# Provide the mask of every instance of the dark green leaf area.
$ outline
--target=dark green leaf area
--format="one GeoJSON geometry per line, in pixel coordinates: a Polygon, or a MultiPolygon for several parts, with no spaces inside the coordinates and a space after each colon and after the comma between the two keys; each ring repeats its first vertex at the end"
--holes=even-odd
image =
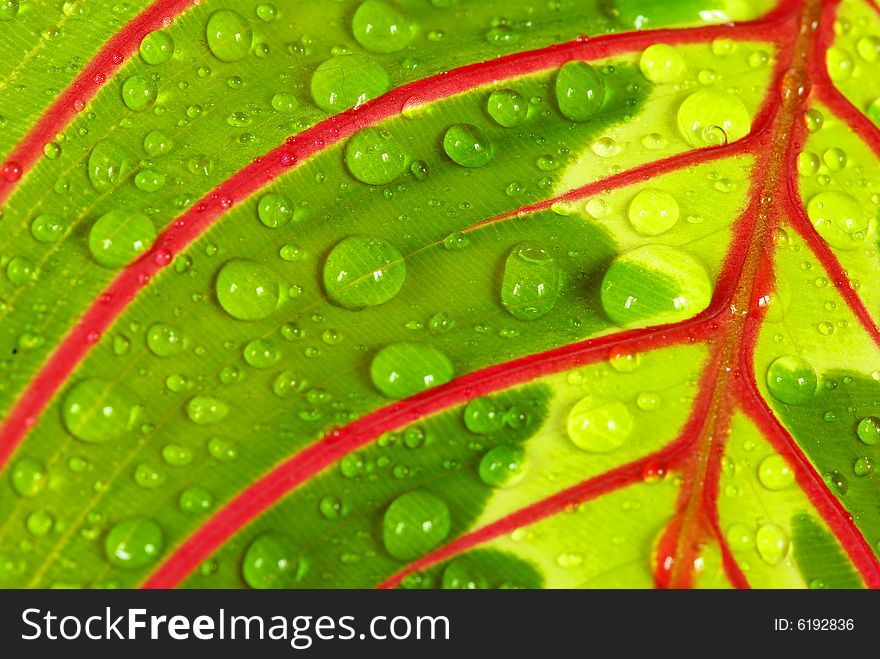
{"type": "Polygon", "coordinates": [[[797,514],[792,519],[792,544],[795,561],[805,580],[812,588],[844,589],[863,588],[862,581],[854,570],[849,559],[841,550],[838,541],[808,514],[797,514]]]}
{"type": "Polygon", "coordinates": [[[871,377],[853,371],[833,370],[825,373],[819,378],[816,394],[809,402],[799,405],[791,405],[774,401],[777,412],[798,443],[823,477],[831,492],[836,496],[851,515],[873,550],[880,556],[880,538],[877,534],[880,527],[880,472],[877,467],[880,456],[880,383],[871,377]]]}
{"type": "Polygon", "coordinates": [[[442,562],[423,572],[414,572],[404,578],[400,588],[410,589],[425,588],[460,589],[534,589],[542,587],[544,580],[539,571],[530,563],[507,552],[485,549],[476,549],[464,553],[450,560],[442,562]]]}
{"type": "MultiPolygon", "coordinates": [[[[491,475],[488,466],[499,453],[506,456],[505,469],[517,460],[520,470],[528,469],[522,443],[542,427],[551,393],[546,386],[532,385],[477,400],[478,406],[451,409],[398,432],[384,434],[377,442],[345,456],[340,462],[298,488],[237,535],[184,584],[188,587],[230,587],[256,584],[242,580],[250,547],[270,536],[286,548],[291,560],[302,566],[296,587],[372,587],[404,567],[415,556],[401,550],[408,546],[424,554],[465,533],[480,516],[489,498],[506,484],[491,475]],[[434,526],[425,532],[421,525],[429,520],[434,526]]],[[[477,573],[490,586],[538,587],[541,581],[533,569],[521,566],[507,574],[506,567],[518,561],[494,559],[488,554],[462,564],[464,571],[477,573]]],[[[434,588],[443,585],[431,577],[424,583],[434,588]]]]}

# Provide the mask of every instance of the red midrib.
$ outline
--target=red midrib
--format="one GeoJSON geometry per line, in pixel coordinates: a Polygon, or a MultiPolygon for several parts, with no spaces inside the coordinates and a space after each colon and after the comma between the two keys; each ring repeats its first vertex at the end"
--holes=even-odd
{"type": "Polygon", "coordinates": [[[177,16],[196,4],[195,0],[156,0],[128,23],[110,39],[40,117],[32,128],[14,148],[0,168],[0,206],[8,199],[22,179],[42,156],[45,145],[54,140],[105,84],[109,82],[127,59],[137,52],[141,41],[149,32],[169,26],[177,16]]]}

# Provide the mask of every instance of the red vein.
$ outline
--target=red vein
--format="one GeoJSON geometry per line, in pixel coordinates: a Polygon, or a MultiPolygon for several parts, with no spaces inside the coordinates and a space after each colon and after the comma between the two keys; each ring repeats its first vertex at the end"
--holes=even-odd
{"type": "Polygon", "coordinates": [[[53,140],[73,119],[111,78],[127,59],[137,52],[141,41],[149,32],[169,26],[177,16],[196,4],[195,0],[156,0],[128,23],[107,42],[94,57],[40,117],[31,129],[14,148],[0,168],[0,205],[7,200],[25,174],[31,169],[41,156],[45,145],[53,140]]]}
{"type": "Polygon", "coordinates": [[[658,40],[673,43],[705,42],[720,36],[735,36],[775,41],[780,38],[780,25],[799,0],[784,0],[776,10],[761,20],[742,24],[606,35],[586,40],[577,40],[469,65],[402,86],[362,106],[331,117],[290,138],[283,144],[230,177],[183,214],[159,235],[152,248],[139,259],[125,268],[85,312],[32,379],[0,427],[0,469],[4,465],[55,394],[100,337],[125,309],[138,292],[184,248],[195,240],[236,203],[246,198],[298,164],[365,127],[395,116],[414,106],[435,101],[504,79],[556,68],[572,59],[593,59],[639,50],[658,40]]]}

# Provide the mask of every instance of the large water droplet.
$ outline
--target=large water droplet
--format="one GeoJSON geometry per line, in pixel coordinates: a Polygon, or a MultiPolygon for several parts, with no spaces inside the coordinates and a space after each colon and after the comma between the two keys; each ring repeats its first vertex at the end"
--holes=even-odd
{"type": "Polygon", "coordinates": [[[243,351],[244,360],[252,367],[260,369],[265,369],[270,367],[276,363],[280,358],[281,354],[279,349],[271,339],[254,339],[246,344],[243,351]]]}
{"type": "Polygon", "coordinates": [[[477,434],[490,434],[499,431],[503,426],[503,415],[492,400],[486,397],[477,397],[469,402],[464,410],[463,417],[464,423],[468,430],[477,434]]]}
{"type": "Polygon", "coordinates": [[[489,115],[500,125],[508,128],[518,126],[524,122],[528,114],[528,102],[526,98],[514,90],[510,89],[501,89],[493,92],[489,97],[487,107],[489,115]]]}
{"type": "Polygon", "coordinates": [[[863,443],[872,446],[880,444],[880,417],[872,416],[862,418],[857,427],[857,435],[863,443]]]}
{"type": "Polygon", "coordinates": [[[44,490],[48,480],[47,474],[44,465],[36,460],[31,458],[20,458],[13,464],[11,472],[10,481],[14,491],[20,496],[26,498],[33,498],[39,494],[44,490]]]}
{"type": "Polygon", "coordinates": [[[663,84],[676,82],[680,80],[685,70],[685,63],[683,57],[677,49],[667,44],[659,43],[650,46],[643,51],[639,64],[642,74],[651,82],[657,84],[663,84]]]}
{"type": "Polygon", "coordinates": [[[404,148],[399,141],[388,132],[374,128],[367,128],[358,132],[348,141],[345,151],[345,162],[352,175],[360,181],[373,185],[384,185],[390,183],[403,174],[406,169],[407,160],[404,148]]]}
{"type": "Polygon", "coordinates": [[[142,75],[136,75],[128,78],[123,82],[122,89],[122,97],[123,101],[128,108],[136,112],[141,112],[149,108],[155,103],[158,93],[158,87],[149,77],[142,75]]]}
{"type": "Polygon", "coordinates": [[[156,560],[163,548],[164,542],[162,530],[155,522],[144,518],[132,518],[118,523],[109,531],[104,544],[105,553],[109,562],[116,567],[133,570],[144,567],[156,560]]]}
{"type": "Polygon", "coordinates": [[[867,214],[856,199],[850,194],[837,191],[825,191],[817,194],[810,199],[807,208],[808,215],[814,226],[823,239],[833,247],[844,250],[856,249],[863,244],[869,223],[869,219],[867,214]]]}
{"type": "Polygon", "coordinates": [[[615,258],[602,280],[601,290],[602,307],[611,320],[618,325],[628,328],[675,322],[690,318],[706,308],[711,300],[713,288],[709,275],[704,265],[693,256],[676,248],[655,244],[651,244],[636,248],[615,258]]]}
{"type": "Polygon", "coordinates": [[[247,259],[233,259],[224,264],[218,274],[215,286],[218,301],[223,309],[231,316],[240,320],[257,320],[269,316],[278,306],[280,299],[280,285],[271,270],[263,264],[247,259]]]}
{"type": "Polygon", "coordinates": [[[97,142],[90,153],[87,165],[88,178],[97,192],[104,192],[118,183],[128,167],[128,162],[124,153],[118,146],[107,140],[97,142]]]}
{"type": "Polygon", "coordinates": [[[127,265],[139,256],[151,246],[156,237],[155,227],[148,217],[139,212],[114,210],[100,217],[94,224],[89,233],[88,243],[91,254],[98,263],[109,268],[115,268],[127,265]]]}
{"type": "Polygon", "coordinates": [[[678,127],[685,140],[694,147],[715,146],[733,142],[746,136],[751,128],[751,117],[746,107],[739,97],[727,92],[712,88],[699,90],[683,101],[678,111],[678,127]]]}
{"type": "Polygon", "coordinates": [[[226,402],[211,396],[195,396],[187,403],[186,412],[191,421],[199,425],[209,425],[218,423],[224,419],[229,412],[229,408],[226,402]]]}
{"type": "Polygon", "coordinates": [[[232,62],[240,60],[246,57],[250,51],[253,37],[252,30],[247,20],[235,11],[225,9],[214,12],[209,19],[206,28],[206,35],[209,48],[215,57],[223,62],[232,62]]]}
{"type": "Polygon", "coordinates": [[[810,401],[815,394],[818,382],[818,376],[812,365],[804,358],[794,355],[785,355],[774,360],[769,366],[766,377],[769,391],[773,397],[785,403],[792,404],[804,404],[810,401]]]}
{"type": "Polygon", "coordinates": [[[414,34],[411,24],[397,7],[379,0],[367,0],[358,7],[352,18],[352,32],[357,42],[368,51],[385,54],[400,51],[408,45],[414,34]]]}
{"type": "Polygon", "coordinates": [[[790,543],[787,534],[780,526],[770,523],[762,526],[756,531],[755,538],[757,551],[760,557],[766,562],[771,565],[777,565],[783,561],[788,553],[790,543]]]}
{"type": "Polygon", "coordinates": [[[55,215],[49,214],[41,214],[34,218],[31,224],[31,232],[35,239],[43,243],[50,243],[55,242],[64,236],[69,227],[69,223],[65,219],[55,215]]]}
{"type": "Polygon", "coordinates": [[[602,107],[605,97],[605,84],[600,74],[589,64],[579,61],[571,61],[561,67],[556,77],[555,88],[557,102],[561,113],[566,117],[575,121],[586,121],[596,115],[602,107]]]}
{"type": "Polygon", "coordinates": [[[390,81],[384,69],[377,63],[365,57],[357,55],[339,55],[319,65],[312,77],[310,87],[312,98],[318,107],[327,112],[340,112],[352,107],[358,107],[367,101],[385,93],[390,88],[390,81]]]}
{"type": "Polygon", "coordinates": [[[501,290],[501,301],[507,311],[516,318],[522,320],[532,320],[542,317],[552,310],[559,296],[561,274],[551,254],[541,245],[532,241],[521,243],[512,249],[505,262],[501,290]]]}
{"type": "Polygon", "coordinates": [[[243,559],[241,569],[243,578],[249,587],[256,589],[286,589],[293,588],[305,572],[305,562],[301,560],[298,552],[288,538],[274,533],[268,533],[259,536],[252,541],[247,550],[243,559]]]}
{"type": "Polygon", "coordinates": [[[478,469],[481,480],[488,485],[498,488],[510,487],[520,482],[525,475],[527,467],[526,458],[524,449],[518,446],[501,445],[490,449],[482,458],[478,469]]]}
{"type": "Polygon", "coordinates": [[[64,397],[62,405],[62,419],[68,431],[77,438],[85,442],[100,443],[120,437],[133,428],[140,416],[141,408],[133,393],[121,384],[99,379],[86,379],[73,386],[64,397]]]}
{"type": "Polygon", "coordinates": [[[400,342],[382,348],[373,358],[370,368],[371,381],[383,395],[395,399],[403,399],[428,389],[450,381],[454,375],[454,369],[450,360],[445,354],[428,345],[416,343],[400,342]]]}
{"type": "Polygon", "coordinates": [[[631,224],[637,233],[647,236],[655,236],[664,233],[673,227],[679,219],[680,212],[678,203],[674,196],[667,192],[656,189],[649,188],[641,191],[632,199],[628,211],[628,216],[631,224]]]}
{"type": "Polygon", "coordinates": [[[288,198],[281,194],[271,193],[262,196],[258,203],[257,211],[258,217],[262,224],[270,228],[279,228],[288,224],[293,217],[294,212],[292,204],[288,198]]]}
{"type": "Polygon", "coordinates": [[[416,490],[398,496],[389,506],[384,515],[382,527],[384,545],[389,554],[396,559],[403,561],[412,560],[438,546],[448,535],[451,529],[451,516],[447,505],[442,499],[424,490],[416,490]]]}
{"type": "Polygon", "coordinates": [[[139,51],[144,62],[150,65],[160,65],[170,59],[174,52],[174,43],[172,38],[167,32],[160,30],[156,30],[146,35],[141,42],[139,51]]]}
{"type": "Polygon", "coordinates": [[[398,294],[406,278],[406,266],[403,256],[396,247],[384,240],[373,236],[357,235],[343,239],[335,246],[326,259],[323,270],[323,282],[328,295],[338,304],[349,309],[359,309],[382,304],[390,300],[398,294]]]}
{"type": "Polygon", "coordinates": [[[166,323],[154,323],[147,329],[146,336],[146,340],[148,347],[153,354],[160,357],[172,357],[181,353],[184,347],[184,337],[182,332],[178,329],[166,323]]]}
{"type": "Polygon", "coordinates": [[[781,455],[770,455],[760,462],[758,469],[758,478],[761,484],[768,489],[776,491],[784,489],[792,484],[795,479],[795,473],[786,460],[781,455]]]}
{"type": "Polygon", "coordinates": [[[448,128],[444,136],[443,144],[444,150],[451,160],[462,166],[473,168],[482,167],[490,161],[493,155],[493,147],[487,136],[477,127],[471,124],[455,124],[448,128]]]}
{"type": "Polygon", "coordinates": [[[586,451],[600,453],[610,452],[620,447],[632,432],[634,422],[631,414],[627,407],[620,401],[601,402],[591,397],[586,397],[576,403],[569,413],[567,421],[567,432],[572,442],[578,447],[586,451]]]}
{"type": "Polygon", "coordinates": [[[18,14],[20,6],[19,0],[0,0],[0,20],[5,21],[12,21],[18,14]]]}

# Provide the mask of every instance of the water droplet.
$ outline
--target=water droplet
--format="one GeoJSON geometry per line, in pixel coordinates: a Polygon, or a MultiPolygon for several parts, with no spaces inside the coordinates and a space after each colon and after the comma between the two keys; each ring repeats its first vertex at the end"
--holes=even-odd
{"type": "Polygon", "coordinates": [[[814,133],[821,129],[824,124],[824,116],[821,111],[814,109],[810,109],[805,114],[805,123],[809,132],[814,133]]]}
{"type": "Polygon", "coordinates": [[[235,11],[225,9],[214,12],[209,19],[206,28],[206,34],[208,46],[214,56],[222,62],[231,62],[238,61],[246,57],[250,51],[253,37],[252,30],[247,20],[235,11]]]}
{"type": "Polygon", "coordinates": [[[352,19],[352,32],[357,42],[367,50],[376,53],[385,54],[400,51],[408,45],[414,34],[412,26],[398,8],[379,0],[365,0],[355,12],[352,19]]]}
{"type": "Polygon", "coordinates": [[[627,407],[620,401],[603,402],[590,397],[585,397],[572,407],[567,419],[567,431],[570,439],[577,447],[589,452],[600,453],[610,452],[620,447],[632,432],[634,421],[627,407]]]}
{"type": "Polygon", "coordinates": [[[600,74],[589,64],[579,61],[570,61],[562,66],[557,74],[555,84],[555,90],[557,102],[560,112],[566,117],[574,121],[586,121],[596,115],[602,107],[605,97],[605,84],[600,74]]]}
{"type": "Polygon", "coordinates": [[[170,59],[174,52],[174,43],[172,38],[167,32],[160,30],[156,30],[146,35],[140,43],[140,54],[144,62],[150,65],[158,65],[162,64],[170,59]]]}
{"type": "Polygon", "coordinates": [[[47,474],[44,465],[36,460],[31,458],[21,458],[16,461],[12,467],[10,479],[13,489],[19,496],[26,498],[34,498],[44,490],[48,480],[47,474]]]}
{"type": "Polygon", "coordinates": [[[134,182],[136,187],[141,191],[150,193],[158,191],[165,185],[166,179],[164,174],[152,169],[143,169],[136,174],[134,182]]]}
{"type": "Polygon", "coordinates": [[[0,20],[5,21],[11,21],[17,16],[20,7],[19,0],[0,0],[0,20]]]}
{"type": "Polygon", "coordinates": [[[201,425],[206,425],[219,423],[229,413],[229,407],[225,402],[216,398],[208,396],[195,396],[187,403],[186,410],[187,416],[195,423],[201,425]]]}
{"type": "Polygon", "coordinates": [[[157,157],[169,153],[173,147],[173,140],[163,132],[158,130],[153,130],[146,135],[144,139],[143,147],[146,154],[152,157],[157,157]]]}
{"type": "Polygon", "coordinates": [[[857,427],[857,436],[863,443],[872,446],[880,444],[880,418],[873,416],[869,416],[861,419],[857,427]]]}
{"type": "Polygon", "coordinates": [[[776,491],[784,489],[792,484],[795,479],[795,473],[785,459],[779,455],[771,455],[762,460],[758,468],[758,479],[763,486],[770,490],[776,491]]]}
{"type": "Polygon", "coordinates": [[[346,515],[350,512],[348,505],[339,498],[334,496],[324,496],[319,503],[319,513],[326,519],[337,519],[346,515]]]}
{"type": "Polygon", "coordinates": [[[64,236],[69,227],[68,221],[56,215],[46,214],[40,214],[34,218],[31,224],[31,233],[36,240],[43,243],[52,243],[57,241],[64,236]]]}
{"type": "Polygon", "coordinates": [[[667,44],[659,43],[650,46],[643,51],[640,59],[639,66],[642,73],[650,82],[657,84],[665,84],[677,82],[681,79],[685,69],[684,59],[677,49],[667,44]]]}
{"type": "Polygon", "coordinates": [[[856,461],[853,468],[854,474],[859,477],[864,477],[869,475],[874,471],[875,465],[874,459],[870,456],[861,456],[856,461]]]}
{"type": "Polygon", "coordinates": [[[162,448],[162,455],[163,459],[169,466],[178,467],[185,467],[192,463],[194,456],[193,451],[187,447],[177,444],[168,444],[162,448]]]}
{"type": "Polygon", "coordinates": [[[771,565],[778,565],[784,560],[788,553],[789,547],[789,539],[786,533],[780,526],[771,523],[761,526],[757,531],[755,535],[756,548],[759,555],[765,562],[771,565]]]}
{"type": "Polygon", "coordinates": [[[501,89],[493,92],[489,97],[487,107],[489,115],[500,125],[508,128],[518,126],[524,122],[528,114],[528,102],[526,98],[514,90],[510,89],[501,89]]]}
{"type": "Polygon", "coordinates": [[[827,49],[826,54],[826,62],[828,73],[831,78],[834,82],[840,82],[848,79],[852,76],[854,68],[854,61],[852,55],[847,51],[837,47],[833,46],[827,49]]]}
{"type": "Polygon", "coordinates": [[[443,144],[444,150],[451,160],[462,166],[473,168],[485,166],[493,157],[493,147],[488,138],[479,128],[471,124],[455,124],[448,128],[444,136],[443,144]]]}
{"type": "Polygon", "coordinates": [[[319,65],[312,77],[310,87],[312,97],[316,105],[324,111],[334,113],[358,106],[387,92],[390,87],[390,81],[384,69],[377,63],[365,57],[357,55],[339,55],[319,65]]]}
{"type": "Polygon", "coordinates": [[[264,22],[268,23],[272,22],[277,18],[278,12],[277,8],[275,5],[268,3],[257,5],[255,12],[258,17],[264,22]]]}
{"type": "Polygon", "coordinates": [[[734,142],[746,136],[751,128],[751,118],[747,109],[738,96],[714,88],[700,90],[690,95],[680,106],[678,112],[678,128],[685,139],[691,146],[700,147],[718,145],[734,142]]]}
{"type": "Polygon", "coordinates": [[[238,450],[232,440],[218,437],[214,437],[208,441],[207,448],[210,455],[215,459],[225,462],[229,462],[238,458],[238,450]]]}
{"type": "Polygon", "coordinates": [[[278,228],[287,225],[293,217],[293,207],[289,199],[281,194],[271,193],[262,196],[258,202],[257,211],[258,217],[262,224],[270,228],[278,228]]]}
{"type": "Polygon", "coordinates": [[[451,529],[451,518],[449,509],[445,502],[438,497],[424,490],[416,490],[398,496],[389,506],[385,513],[382,526],[384,547],[391,556],[401,561],[408,561],[416,558],[436,547],[445,540],[451,529]]]}
{"type": "Polygon", "coordinates": [[[807,177],[815,175],[819,170],[821,166],[821,162],[818,155],[809,151],[805,151],[798,155],[797,162],[798,173],[802,176],[807,177]]]}
{"type": "Polygon", "coordinates": [[[449,382],[454,375],[454,369],[448,357],[437,349],[424,344],[401,342],[389,345],[381,349],[373,358],[370,368],[371,380],[378,390],[388,398],[403,399],[430,388],[449,382]]]}
{"type": "Polygon", "coordinates": [[[89,233],[88,243],[91,254],[98,263],[109,268],[118,268],[130,263],[151,246],[156,237],[156,230],[149,218],[139,212],[115,210],[101,216],[94,224],[89,233]]]}
{"type": "Polygon", "coordinates": [[[96,191],[103,192],[110,189],[118,183],[128,166],[128,162],[124,153],[118,146],[108,140],[102,140],[97,142],[90,153],[87,165],[88,178],[96,191]]]}
{"type": "Polygon", "coordinates": [[[171,357],[180,354],[184,347],[184,336],[178,329],[166,323],[153,323],[147,330],[146,335],[146,342],[151,352],[157,356],[162,357],[171,357]]]}
{"type": "Polygon", "coordinates": [[[841,171],[846,167],[847,161],[847,155],[845,151],[839,148],[834,147],[826,150],[823,154],[822,158],[827,167],[832,171],[837,172],[841,171]]]}
{"type": "Polygon", "coordinates": [[[678,203],[674,196],[667,192],[655,189],[649,188],[641,191],[633,198],[629,206],[628,215],[630,222],[637,233],[647,236],[655,236],[664,233],[673,227],[679,219],[680,212],[678,203]]]}
{"type": "Polygon", "coordinates": [[[281,357],[280,349],[269,339],[254,339],[246,344],[243,351],[244,360],[251,366],[258,369],[265,369],[270,367],[276,363],[281,357]]]}
{"type": "Polygon", "coordinates": [[[271,104],[274,110],[281,113],[289,113],[296,109],[298,105],[298,101],[295,95],[291,93],[281,92],[274,95],[271,100],[271,104]]]}
{"type": "Polygon", "coordinates": [[[769,367],[767,373],[767,385],[772,396],[782,402],[790,404],[804,404],[810,401],[815,394],[818,382],[817,374],[811,364],[801,357],[793,355],[785,355],[774,360],[769,367]]]}
{"type": "Polygon", "coordinates": [[[614,348],[609,356],[609,363],[618,373],[629,373],[635,371],[639,366],[641,362],[641,354],[629,352],[622,348],[614,348]]]}
{"type": "Polygon", "coordinates": [[[394,298],[400,292],[406,277],[406,267],[403,255],[393,245],[377,237],[364,235],[355,235],[344,239],[335,246],[326,259],[323,270],[323,282],[328,295],[338,304],[346,308],[355,310],[382,304],[394,298]]]}
{"type": "Polygon", "coordinates": [[[752,529],[742,524],[734,524],[728,530],[725,536],[732,551],[737,552],[742,552],[750,550],[755,547],[755,538],[752,529]]]}
{"type": "Polygon", "coordinates": [[[163,549],[164,541],[162,530],[155,522],[144,518],[131,518],[117,524],[109,531],[104,544],[105,554],[109,562],[116,567],[133,570],[141,568],[155,561],[163,549]]]}
{"type": "Polygon", "coordinates": [[[141,75],[136,75],[128,78],[123,82],[122,89],[122,99],[126,106],[133,111],[137,112],[141,112],[149,108],[155,103],[158,92],[158,87],[149,77],[141,75]]]}
{"type": "Polygon", "coordinates": [[[250,543],[243,559],[241,569],[243,578],[249,587],[256,589],[282,589],[293,588],[305,573],[306,565],[289,539],[276,533],[267,533],[257,537],[250,543]]]}
{"type": "Polygon", "coordinates": [[[134,473],[134,479],[136,484],[142,488],[151,490],[160,487],[165,481],[165,474],[151,465],[145,463],[141,463],[136,466],[134,473]]]}
{"type": "Polygon", "coordinates": [[[559,296],[561,275],[553,257],[541,244],[531,241],[518,244],[512,249],[505,262],[501,291],[501,301],[506,310],[514,317],[521,320],[533,320],[544,316],[552,310],[559,296]]]}
{"type": "Polygon", "coordinates": [[[406,171],[407,159],[404,147],[390,132],[373,128],[366,128],[355,134],[348,142],[345,149],[345,160],[347,168],[354,177],[362,182],[373,185],[384,185],[390,183],[399,177],[406,171]]]}
{"type": "Polygon", "coordinates": [[[140,415],[141,409],[133,393],[121,384],[99,379],[86,379],[74,385],[64,396],[62,407],[62,417],[65,426],[70,433],[82,441],[92,443],[100,443],[120,437],[134,427],[140,415]]]}
{"type": "Polygon", "coordinates": [[[209,510],[213,505],[214,500],[212,495],[205,489],[198,487],[191,487],[182,491],[178,500],[178,504],[181,511],[188,514],[200,514],[209,510]]]}
{"type": "Polygon", "coordinates": [[[602,307],[611,320],[619,326],[630,328],[680,321],[691,317],[705,309],[711,301],[713,286],[705,266],[693,256],[675,248],[657,244],[649,244],[629,251],[615,258],[603,278],[601,290],[602,307]]]}
{"type": "Polygon", "coordinates": [[[490,434],[499,431],[503,426],[503,416],[501,412],[490,398],[484,397],[477,397],[469,402],[464,411],[463,416],[464,423],[468,430],[476,434],[490,434]]]}
{"type": "Polygon", "coordinates": [[[481,459],[478,470],[480,478],[485,484],[497,488],[510,487],[520,482],[525,475],[527,467],[525,452],[520,446],[501,445],[490,449],[481,459]]]}
{"type": "Polygon", "coordinates": [[[268,317],[279,305],[281,289],[277,279],[268,267],[258,262],[246,259],[233,259],[224,264],[217,276],[215,288],[218,301],[223,309],[231,316],[240,320],[256,320],[268,317]]]}
{"type": "Polygon", "coordinates": [[[29,514],[26,520],[26,527],[29,533],[36,537],[40,537],[44,536],[50,532],[54,524],[54,518],[49,512],[42,510],[38,510],[29,514]]]}
{"type": "Polygon", "coordinates": [[[807,206],[807,213],[817,231],[827,243],[833,247],[844,250],[850,250],[858,248],[863,242],[869,225],[869,217],[856,199],[851,194],[835,191],[825,191],[817,194],[811,198],[807,206]]]}

